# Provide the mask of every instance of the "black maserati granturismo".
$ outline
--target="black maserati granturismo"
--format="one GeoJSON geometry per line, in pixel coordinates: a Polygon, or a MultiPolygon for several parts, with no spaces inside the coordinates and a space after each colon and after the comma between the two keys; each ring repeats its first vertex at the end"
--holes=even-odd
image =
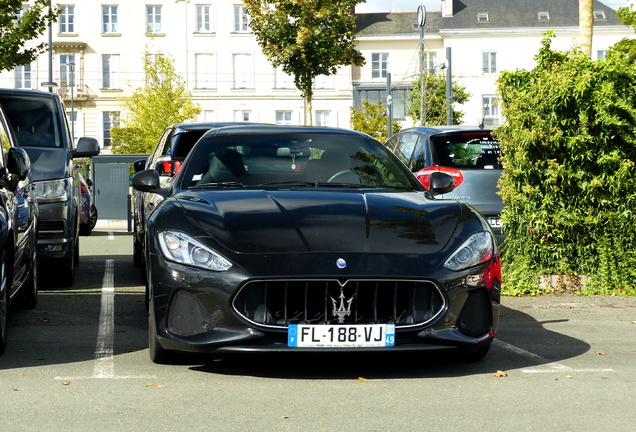
{"type": "Polygon", "coordinates": [[[222,353],[257,351],[282,352],[452,350],[474,360],[487,354],[497,328],[500,304],[500,256],[490,226],[480,213],[463,202],[434,198],[452,190],[455,180],[442,172],[431,175],[428,191],[399,159],[373,138],[359,132],[332,128],[249,125],[213,128],[197,142],[172,182],[161,184],[157,170],[140,171],[132,180],[135,190],[157,194],[145,218],[144,260],[146,269],[150,359],[158,363],[169,362],[175,352],[222,353]]]}

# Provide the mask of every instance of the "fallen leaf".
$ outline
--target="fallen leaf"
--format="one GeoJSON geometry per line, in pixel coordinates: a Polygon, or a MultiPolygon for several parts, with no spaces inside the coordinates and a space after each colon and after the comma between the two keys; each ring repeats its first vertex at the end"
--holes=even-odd
{"type": "Polygon", "coordinates": [[[496,373],[492,374],[495,377],[507,377],[507,373],[503,371],[499,370],[496,373]]]}
{"type": "Polygon", "coordinates": [[[606,353],[604,352],[597,352],[594,354],[599,355],[606,355],[606,353]]]}
{"type": "Polygon", "coordinates": [[[64,381],[63,380],[62,385],[67,386],[71,384],[71,382],[69,381],[64,381]]]}
{"type": "Polygon", "coordinates": [[[568,376],[564,376],[566,377],[564,378],[571,379],[574,377],[569,375],[568,376]]]}
{"type": "Polygon", "coordinates": [[[572,307],[571,306],[567,306],[567,307],[564,308],[566,309],[572,309],[572,307]]]}
{"type": "Polygon", "coordinates": [[[50,320],[47,318],[42,318],[44,319],[39,320],[44,323],[48,323],[50,320]]]}
{"type": "Polygon", "coordinates": [[[285,419],[289,418],[289,416],[283,416],[280,418],[285,419]]]}
{"type": "Polygon", "coordinates": [[[41,361],[45,360],[45,358],[34,358],[31,360],[41,361]]]}
{"type": "Polygon", "coordinates": [[[125,350],[124,353],[131,353],[136,352],[135,350],[125,350]]]}
{"type": "Polygon", "coordinates": [[[123,333],[127,331],[124,330],[116,330],[116,333],[123,333]]]}
{"type": "Polygon", "coordinates": [[[148,384],[150,385],[146,385],[146,387],[151,388],[162,388],[167,387],[167,385],[155,384],[148,384]]]}
{"type": "Polygon", "coordinates": [[[632,321],[632,324],[636,324],[636,321],[632,321]]]}
{"type": "Polygon", "coordinates": [[[592,330],[585,330],[585,332],[595,332],[592,330]]]}
{"type": "Polygon", "coordinates": [[[13,388],[13,391],[19,391],[21,390],[17,388],[13,388]]]}
{"type": "Polygon", "coordinates": [[[357,382],[364,382],[362,383],[368,382],[368,379],[362,378],[364,377],[359,377],[357,380],[357,382]]]}

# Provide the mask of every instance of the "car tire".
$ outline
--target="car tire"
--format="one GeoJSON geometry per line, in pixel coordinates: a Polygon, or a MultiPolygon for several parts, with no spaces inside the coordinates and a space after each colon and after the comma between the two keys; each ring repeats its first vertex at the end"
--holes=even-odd
{"type": "Polygon", "coordinates": [[[91,232],[91,230],[88,224],[80,224],[79,230],[79,234],[83,236],[90,236],[91,232]]]}
{"type": "Polygon", "coordinates": [[[1,253],[0,266],[0,355],[5,351],[7,343],[7,328],[8,320],[9,298],[9,293],[10,285],[8,280],[7,267],[7,261],[6,254],[3,250],[1,253]]]}
{"type": "Polygon", "coordinates": [[[462,358],[464,361],[471,362],[475,362],[480,361],[488,354],[490,347],[490,345],[487,346],[478,348],[474,351],[468,352],[466,352],[462,354],[462,358]]]}
{"type": "Polygon", "coordinates": [[[69,287],[74,284],[75,274],[75,270],[76,264],[75,264],[77,245],[74,245],[73,250],[69,251],[69,254],[65,257],[60,259],[60,271],[59,284],[63,287],[69,287]]]}
{"type": "Polygon", "coordinates": [[[21,309],[34,309],[37,304],[39,295],[39,269],[38,256],[37,252],[34,252],[29,276],[25,283],[21,288],[19,293],[18,304],[21,309]]]}
{"type": "Polygon", "coordinates": [[[95,227],[97,223],[98,219],[98,213],[97,209],[95,205],[92,205],[90,210],[89,217],[89,221],[88,225],[89,229],[89,234],[95,227]]]}
{"type": "Polygon", "coordinates": [[[152,362],[159,364],[169,364],[174,357],[172,352],[164,349],[161,345],[158,339],[154,316],[153,312],[148,312],[148,334],[149,356],[152,362]]]}
{"type": "Polygon", "coordinates": [[[138,268],[142,267],[143,262],[142,255],[142,249],[141,245],[138,241],[134,240],[133,241],[133,265],[138,268]]]}

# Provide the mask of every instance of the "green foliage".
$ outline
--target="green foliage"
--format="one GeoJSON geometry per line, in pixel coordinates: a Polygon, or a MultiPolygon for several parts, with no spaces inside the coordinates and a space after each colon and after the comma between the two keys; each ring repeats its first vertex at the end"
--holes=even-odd
{"type": "MultiPolygon", "coordinates": [[[[387,118],[384,114],[387,112],[381,100],[374,104],[370,104],[368,100],[364,100],[360,109],[352,108],[351,122],[353,130],[361,131],[371,136],[377,140],[383,143],[387,140],[387,118]]],[[[392,127],[392,133],[395,134],[401,130],[399,122],[393,120],[392,127]]]]}
{"type": "Polygon", "coordinates": [[[183,79],[175,71],[172,57],[163,55],[151,56],[145,51],[144,56],[144,68],[146,75],[146,85],[135,90],[130,97],[125,97],[120,100],[122,107],[127,110],[125,118],[125,126],[119,126],[111,129],[111,142],[113,154],[142,154],[149,153],[153,150],[166,127],[172,124],[181,123],[192,119],[201,112],[199,105],[193,103],[191,94],[188,90],[183,79]]]}
{"type": "Polygon", "coordinates": [[[355,48],[355,16],[352,12],[353,8],[365,0],[275,0],[271,1],[253,0],[244,0],[243,3],[251,18],[250,25],[265,55],[275,67],[281,67],[284,72],[294,77],[294,82],[307,104],[307,110],[310,115],[313,96],[313,83],[316,76],[323,75],[332,75],[336,73],[338,66],[353,64],[359,66],[364,65],[364,57],[355,48]]]}
{"type": "Polygon", "coordinates": [[[494,132],[501,142],[505,171],[499,183],[501,197],[506,205],[502,216],[507,235],[503,248],[504,294],[536,293],[539,274],[576,275],[590,275],[587,292],[601,292],[607,294],[633,294],[636,280],[636,252],[632,244],[636,235],[636,182],[633,175],[636,161],[636,70],[630,58],[611,48],[605,59],[594,61],[577,50],[565,53],[550,50],[550,38],[546,37],[536,58],[537,66],[532,71],[520,70],[502,73],[498,81],[503,116],[508,120],[494,132]]]}
{"type": "MultiPolygon", "coordinates": [[[[409,97],[409,103],[406,108],[406,114],[419,123],[421,110],[421,96],[422,78],[424,81],[424,103],[425,125],[445,125],[447,121],[446,82],[445,78],[443,74],[426,74],[415,82],[409,97]]],[[[452,93],[458,96],[455,102],[461,104],[465,102],[470,98],[471,94],[466,91],[466,87],[454,81],[452,83],[452,93]]],[[[458,124],[462,123],[464,113],[458,110],[453,109],[453,124],[458,124]]]]}
{"type": "Polygon", "coordinates": [[[16,19],[22,9],[24,0],[0,0],[0,71],[12,69],[16,66],[31,64],[38,55],[47,49],[47,43],[41,43],[30,48],[26,48],[27,43],[43,34],[47,27],[49,20],[56,21],[59,13],[57,8],[49,8],[49,0],[35,0],[24,13],[20,20],[16,19]]]}

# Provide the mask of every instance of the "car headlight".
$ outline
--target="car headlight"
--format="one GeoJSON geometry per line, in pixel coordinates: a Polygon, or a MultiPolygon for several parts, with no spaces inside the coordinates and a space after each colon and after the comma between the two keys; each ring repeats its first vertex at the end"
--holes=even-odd
{"type": "Polygon", "coordinates": [[[473,234],[458,248],[451,254],[444,264],[444,267],[454,271],[458,271],[481,264],[492,259],[494,252],[494,245],[492,237],[490,233],[486,231],[482,231],[473,234]]]}
{"type": "Polygon", "coordinates": [[[70,190],[68,179],[59,179],[61,180],[41,181],[32,183],[34,184],[33,190],[38,203],[45,203],[67,201],[70,195],[69,188],[70,190]]]}
{"type": "Polygon", "coordinates": [[[217,271],[227,271],[232,265],[229,261],[211,249],[184,233],[172,231],[161,231],[158,235],[160,245],[163,256],[169,260],[210,270],[217,271]]]}

